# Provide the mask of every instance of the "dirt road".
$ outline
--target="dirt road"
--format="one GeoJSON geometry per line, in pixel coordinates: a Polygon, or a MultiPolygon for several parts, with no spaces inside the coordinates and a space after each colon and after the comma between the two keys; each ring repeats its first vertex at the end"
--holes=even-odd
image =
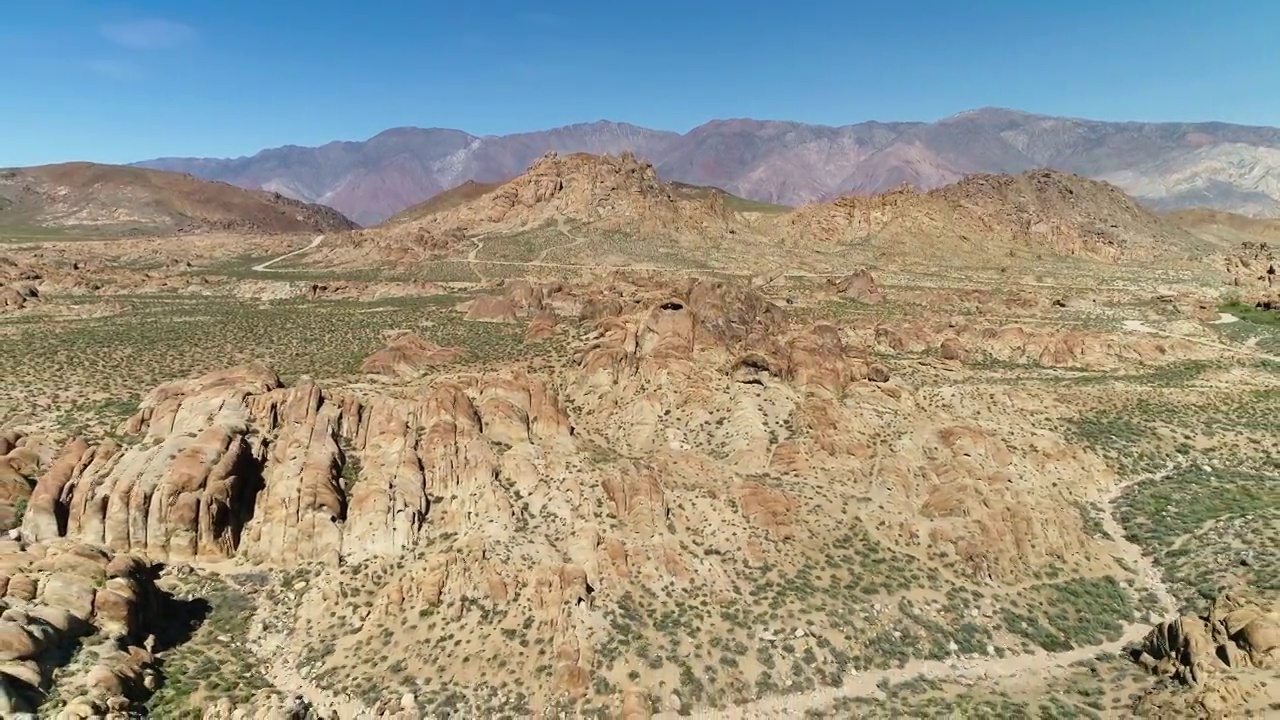
{"type": "Polygon", "coordinates": [[[282,255],[262,263],[253,267],[252,270],[258,272],[290,272],[286,269],[271,269],[271,266],[283,260],[309,251],[319,246],[326,236],[320,235],[315,237],[309,245],[282,255]]]}

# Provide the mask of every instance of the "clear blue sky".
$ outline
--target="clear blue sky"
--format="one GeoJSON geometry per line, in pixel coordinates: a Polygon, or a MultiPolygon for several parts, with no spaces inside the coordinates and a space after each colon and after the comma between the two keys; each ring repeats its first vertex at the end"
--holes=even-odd
{"type": "Polygon", "coordinates": [[[163,0],[10,0],[0,12],[0,167],[80,159],[117,163],[167,155],[236,156],[283,144],[314,145],[337,139],[362,139],[394,125],[454,127],[478,134],[501,134],[606,118],[683,132],[712,118],[753,117],[839,125],[865,120],[931,120],[984,105],[1101,119],[1206,120],[1280,126],[1280,3],[1269,0],[978,0],[830,0],[646,0],[642,2],[471,0],[221,0],[205,2],[163,0]]]}

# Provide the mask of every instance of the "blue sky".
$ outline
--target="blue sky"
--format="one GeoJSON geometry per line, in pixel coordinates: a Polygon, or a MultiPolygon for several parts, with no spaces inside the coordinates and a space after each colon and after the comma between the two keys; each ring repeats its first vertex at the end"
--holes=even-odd
{"type": "Polygon", "coordinates": [[[1132,0],[844,1],[670,0],[618,3],[596,0],[447,2],[443,0],[222,0],[214,1],[12,0],[0,14],[4,82],[0,94],[0,167],[81,159],[118,163],[164,155],[237,156],[284,144],[314,145],[337,139],[362,139],[393,126],[455,127],[479,134],[501,134],[606,118],[683,132],[712,118],[753,117],[839,125],[866,120],[932,120],[976,107],[997,106],[1099,119],[1211,120],[1280,126],[1280,3],[1242,0],[1132,0]]]}

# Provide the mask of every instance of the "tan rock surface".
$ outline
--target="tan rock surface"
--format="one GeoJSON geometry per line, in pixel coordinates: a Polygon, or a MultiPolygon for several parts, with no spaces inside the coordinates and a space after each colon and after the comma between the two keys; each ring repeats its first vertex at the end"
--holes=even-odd
{"type": "Polygon", "coordinates": [[[462,356],[462,352],[455,348],[442,347],[431,342],[414,333],[406,333],[395,338],[384,348],[369,356],[360,366],[360,372],[396,377],[401,376],[411,376],[429,368],[453,363],[462,356]]]}
{"type": "Polygon", "coordinates": [[[165,621],[160,608],[161,599],[148,567],[138,559],[125,555],[115,556],[99,547],[56,540],[50,544],[25,546],[13,541],[0,548],[0,605],[5,608],[0,618],[0,707],[8,716],[34,711],[55,680],[54,672],[68,657],[59,649],[95,632],[110,646],[98,653],[96,663],[61,681],[83,694],[69,699],[69,705],[90,708],[99,717],[110,707],[129,711],[154,688],[157,673],[151,653],[143,647],[150,633],[165,621]]]}

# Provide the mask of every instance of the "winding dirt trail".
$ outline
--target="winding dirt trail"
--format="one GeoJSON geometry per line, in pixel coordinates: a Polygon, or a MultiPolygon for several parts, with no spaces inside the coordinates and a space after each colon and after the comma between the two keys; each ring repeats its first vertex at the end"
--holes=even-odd
{"type": "Polygon", "coordinates": [[[302,248],[287,253],[254,266],[252,270],[258,272],[290,272],[290,269],[272,269],[271,266],[279,262],[294,256],[307,252],[319,246],[326,236],[318,235],[312,240],[310,244],[302,248]]]}
{"type": "MultiPolygon", "coordinates": [[[[1143,623],[1131,623],[1124,627],[1118,640],[1056,653],[1040,651],[996,658],[911,661],[901,668],[850,674],[839,688],[826,688],[798,694],[774,696],[724,710],[705,710],[682,716],[672,712],[658,713],[654,719],[673,720],[678,717],[694,718],[698,720],[765,720],[800,717],[809,711],[821,711],[842,698],[880,698],[884,696],[881,685],[896,684],[921,676],[939,680],[988,680],[1033,675],[1039,677],[1103,653],[1118,653],[1128,646],[1143,639],[1151,628],[1143,623]]],[[[1160,473],[1114,485],[1098,500],[1105,505],[1102,522],[1115,541],[1115,555],[1137,569],[1141,578],[1164,606],[1164,615],[1173,612],[1178,606],[1155,566],[1139,547],[1128,540],[1115,516],[1114,504],[1128,487],[1139,482],[1162,478],[1176,470],[1172,466],[1160,473]]]]}

